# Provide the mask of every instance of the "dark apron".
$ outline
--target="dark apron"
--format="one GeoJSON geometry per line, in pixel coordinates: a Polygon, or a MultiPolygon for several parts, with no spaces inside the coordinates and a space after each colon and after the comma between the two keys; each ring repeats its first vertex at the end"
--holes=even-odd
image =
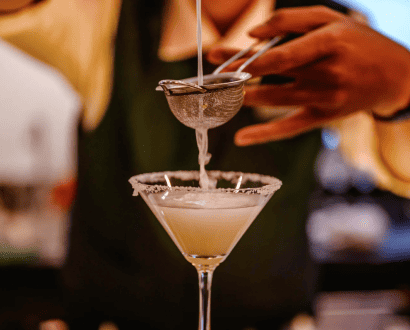
{"type": "MultiPolygon", "coordinates": [[[[198,288],[196,270],[184,258],[140,197],[132,197],[132,190],[128,180],[131,176],[142,173],[166,170],[198,170],[198,153],[194,131],[178,122],[169,110],[163,93],[154,91],[158,81],[167,78],[178,79],[196,75],[196,60],[174,63],[164,63],[157,58],[162,6],[157,0],[139,1],[124,0],[116,43],[114,88],[110,107],[95,132],[79,134],[79,182],[78,195],[73,212],[68,260],[63,270],[67,294],[69,318],[81,318],[93,314],[105,319],[134,322],[141,329],[193,329],[197,327],[198,309],[198,288]]],[[[212,298],[212,329],[241,329],[247,326],[268,327],[278,317],[289,316],[301,310],[308,310],[314,290],[315,276],[314,267],[308,256],[305,228],[308,198],[314,183],[313,166],[320,144],[320,133],[316,131],[289,140],[250,147],[236,147],[233,143],[234,133],[240,128],[257,122],[251,110],[244,108],[227,124],[209,131],[209,148],[212,158],[207,169],[244,171],[276,176],[283,181],[283,186],[273,197],[225,261],[215,271],[212,298]]]]}

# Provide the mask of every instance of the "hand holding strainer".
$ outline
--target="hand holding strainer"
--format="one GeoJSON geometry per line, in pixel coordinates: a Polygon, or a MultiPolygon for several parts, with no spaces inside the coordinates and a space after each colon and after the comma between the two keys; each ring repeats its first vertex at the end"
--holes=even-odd
{"type": "Polygon", "coordinates": [[[221,125],[227,122],[238,112],[242,105],[244,95],[243,86],[252,76],[248,73],[242,72],[250,63],[280,41],[283,38],[279,36],[272,39],[246,61],[234,72],[219,73],[226,67],[243,56],[255,47],[259,42],[239,52],[216,69],[212,74],[203,76],[203,86],[197,85],[198,77],[189,78],[181,80],[161,80],[156,90],[163,90],[165,94],[171,110],[177,119],[182,123],[187,126],[195,129],[200,128],[210,129],[221,125]]]}

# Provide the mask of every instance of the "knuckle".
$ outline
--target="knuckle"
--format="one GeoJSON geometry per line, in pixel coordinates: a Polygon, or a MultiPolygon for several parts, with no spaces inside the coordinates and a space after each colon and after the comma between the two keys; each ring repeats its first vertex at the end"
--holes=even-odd
{"type": "Polygon", "coordinates": [[[331,30],[328,30],[320,35],[321,39],[320,42],[321,40],[322,45],[328,49],[333,49],[333,48],[338,41],[338,37],[336,32],[331,30]]]}
{"type": "Polygon", "coordinates": [[[344,107],[342,106],[346,103],[347,97],[347,93],[345,90],[341,89],[337,89],[331,94],[330,99],[329,101],[332,106],[337,108],[344,107]]]}
{"type": "Polygon", "coordinates": [[[344,34],[343,30],[337,29],[338,30],[335,29],[325,34],[323,42],[326,42],[327,49],[328,48],[333,54],[338,55],[342,55],[347,54],[351,51],[351,47],[348,42],[347,43],[344,39],[344,34]]]}
{"type": "Polygon", "coordinates": [[[346,70],[340,66],[337,65],[331,66],[328,71],[328,77],[330,81],[333,85],[337,87],[341,87],[345,85],[347,78],[346,74],[346,70]]]}
{"type": "Polygon", "coordinates": [[[276,60],[271,64],[273,68],[274,67],[283,71],[288,69],[290,58],[291,57],[289,52],[284,50],[277,49],[276,52],[274,60],[276,60]]]}
{"type": "Polygon", "coordinates": [[[345,42],[339,38],[340,39],[336,41],[333,46],[334,46],[334,50],[337,55],[343,55],[348,54],[351,52],[351,48],[349,44],[346,42],[345,42]]]}
{"type": "Polygon", "coordinates": [[[276,49],[276,54],[275,58],[277,62],[284,62],[286,58],[286,52],[281,49],[276,49]]]}

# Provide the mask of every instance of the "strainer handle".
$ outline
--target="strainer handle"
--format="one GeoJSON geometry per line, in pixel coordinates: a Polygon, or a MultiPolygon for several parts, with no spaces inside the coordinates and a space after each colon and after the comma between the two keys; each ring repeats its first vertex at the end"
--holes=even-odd
{"type": "Polygon", "coordinates": [[[221,65],[216,69],[213,72],[214,75],[218,74],[226,67],[231,64],[235,61],[240,58],[246,54],[261,42],[261,40],[258,40],[250,46],[249,47],[242,50],[237,53],[221,65]]]}
{"type": "Polygon", "coordinates": [[[277,36],[273,38],[267,43],[258,51],[253,55],[246,61],[237,69],[236,73],[240,73],[252,62],[261,55],[265,53],[265,52],[283,39],[283,36],[277,36]]]}

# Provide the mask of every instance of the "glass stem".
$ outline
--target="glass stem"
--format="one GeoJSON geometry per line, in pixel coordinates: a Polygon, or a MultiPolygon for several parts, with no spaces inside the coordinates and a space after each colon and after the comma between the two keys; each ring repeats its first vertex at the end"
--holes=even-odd
{"type": "Polygon", "coordinates": [[[199,306],[199,323],[198,330],[210,330],[210,311],[211,293],[211,289],[213,273],[215,267],[209,268],[211,267],[201,267],[197,267],[199,282],[199,299],[200,297],[199,306]]]}

